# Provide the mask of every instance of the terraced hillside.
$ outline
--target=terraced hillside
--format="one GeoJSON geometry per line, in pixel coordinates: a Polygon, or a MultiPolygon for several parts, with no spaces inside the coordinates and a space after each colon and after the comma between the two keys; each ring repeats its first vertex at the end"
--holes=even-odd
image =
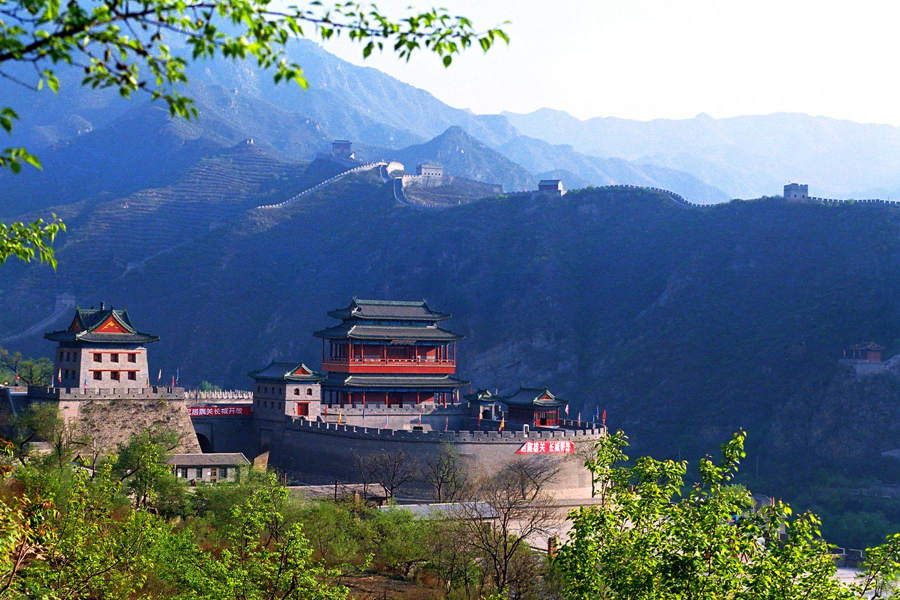
{"type": "MultiPolygon", "coordinates": [[[[54,208],[67,221],[68,231],[57,244],[59,267],[56,273],[49,273],[44,268],[26,267],[13,263],[5,266],[5,275],[10,276],[0,286],[5,293],[15,290],[34,295],[30,301],[37,306],[52,304],[54,293],[72,293],[83,303],[97,302],[94,295],[84,291],[97,285],[98,278],[103,281],[115,280],[135,270],[142,270],[148,259],[184,247],[210,232],[227,226],[247,210],[265,201],[279,201],[318,181],[323,167],[319,165],[311,169],[304,163],[285,163],[272,158],[251,142],[243,142],[200,161],[169,186],[145,189],[117,199],[75,203],[54,208]]],[[[0,317],[0,328],[11,333],[19,324],[30,320],[30,306],[11,306],[0,317]]],[[[22,216],[27,219],[42,216],[43,210],[22,216]]]]}

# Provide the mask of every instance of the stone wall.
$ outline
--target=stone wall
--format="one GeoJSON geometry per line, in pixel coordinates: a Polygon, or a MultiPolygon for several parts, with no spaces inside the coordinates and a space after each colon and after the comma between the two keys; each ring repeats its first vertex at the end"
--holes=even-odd
{"type": "Polygon", "coordinates": [[[138,400],[117,398],[113,399],[99,398],[83,400],[62,399],[58,401],[59,410],[66,423],[73,427],[75,434],[90,437],[93,449],[105,453],[114,451],[118,444],[125,442],[134,434],[155,426],[173,430],[180,435],[180,444],[174,452],[185,453],[200,452],[200,447],[187,411],[187,402],[182,399],[160,398],[138,400]]]}
{"type": "MultiPolygon", "coordinates": [[[[560,470],[547,489],[558,499],[585,499],[591,497],[591,477],[583,465],[584,455],[605,432],[602,428],[566,429],[532,431],[527,434],[521,431],[444,431],[425,432],[394,430],[295,420],[280,430],[270,429],[259,432],[268,445],[270,465],[285,472],[296,482],[315,484],[328,484],[336,481],[359,482],[361,478],[355,457],[385,452],[401,451],[419,463],[442,452],[445,444],[451,444],[469,471],[475,475],[497,473],[508,463],[518,460],[541,461],[551,463],[560,470]],[[523,457],[515,453],[526,441],[549,441],[570,439],[575,445],[575,454],[545,454],[523,457]]],[[[422,468],[417,467],[418,476],[403,490],[405,494],[427,497],[428,487],[422,468]]]]}

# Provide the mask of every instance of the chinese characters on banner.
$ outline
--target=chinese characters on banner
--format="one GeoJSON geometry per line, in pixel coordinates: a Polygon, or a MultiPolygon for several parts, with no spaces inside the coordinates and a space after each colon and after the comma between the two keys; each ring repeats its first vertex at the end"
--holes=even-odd
{"type": "Polygon", "coordinates": [[[555,440],[551,441],[529,441],[524,443],[516,452],[518,454],[546,454],[571,453],[575,453],[574,443],[569,440],[555,440]]]}
{"type": "Polygon", "coordinates": [[[188,407],[189,416],[210,416],[251,415],[251,406],[202,406],[200,407],[188,407]]]}

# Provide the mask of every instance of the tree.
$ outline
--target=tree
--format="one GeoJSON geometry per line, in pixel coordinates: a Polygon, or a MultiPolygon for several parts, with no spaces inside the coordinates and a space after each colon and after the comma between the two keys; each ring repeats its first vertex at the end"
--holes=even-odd
{"type": "MultiPolygon", "coordinates": [[[[55,71],[59,65],[83,70],[82,85],[115,89],[125,98],[139,91],[165,103],[173,116],[194,117],[198,113],[190,98],[178,90],[187,80],[185,72],[188,62],[220,56],[232,59],[253,59],[260,68],[271,69],[275,81],[307,85],[300,65],[286,60],[283,47],[293,38],[311,36],[327,39],[342,35],[361,44],[364,57],[386,45],[401,58],[408,59],[416,50],[425,49],[438,55],[445,66],[450,66],[454,55],[476,44],[486,51],[499,39],[507,41],[506,33],[496,27],[478,32],[469,19],[438,9],[415,12],[393,21],[374,6],[343,0],[318,1],[283,9],[274,6],[267,0],[104,0],[72,0],[66,4],[55,0],[0,0],[0,75],[29,89],[58,91],[60,81],[55,71]],[[34,67],[27,79],[8,68],[18,63],[34,67]],[[171,40],[183,39],[188,47],[185,55],[172,49],[171,40]]],[[[65,225],[55,218],[50,222],[0,224],[0,265],[11,255],[29,262],[35,257],[56,267],[52,242],[65,225]]],[[[19,173],[24,163],[40,167],[39,159],[21,146],[0,150],[0,165],[19,173]]],[[[10,133],[18,116],[12,107],[0,107],[0,127],[10,133]]]]}
{"type": "Polygon", "coordinates": [[[221,386],[216,385],[206,380],[202,380],[199,386],[199,391],[220,391],[222,390],[221,386]]]}
{"type": "Polygon", "coordinates": [[[288,491],[277,485],[272,475],[272,485],[258,488],[244,501],[230,509],[231,525],[224,534],[229,543],[217,558],[207,555],[193,566],[188,578],[195,594],[205,598],[239,598],[267,600],[341,600],[347,596],[346,588],[327,584],[337,573],[317,565],[312,559],[312,552],[299,523],[287,524],[279,507],[287,500],[288,491]]]}
{"type": "Polygon", "coordinates": [[[383,451],[366,456],[360,460],[358,468],[363,469],[367,474],[362,477],[365,482],[374,481],[382,486],[390,498],[394,497],[395,492],[411,481],[416,473],[416,465],[413,459],[402,450],[392,451],[383,450],[383,451]]]}
{"type": "Polygon", "coordinates": [[[55,403],[46,403],[36,402],[29,405],[22,413],[10,419],[9,440],[13,445],[15,455],[23,465],[29,453],[29,443],[35,441],[45,441],[50,447],[50,458],[59,469],[72,460],[77,447],[86,447],[89,441],[85,436],[79,435],[73,426],[66,422],[55,403]]]}
{"type": "Polygon", "coordinates": [[[24,358],[20,352],[11,352],[0,347],[0,379],[21,385],[39,385],[48,386],[52,383],[53,373],[53,363],[49,358],[41,357],[36,359],[30,358],[24,358]]]}
{"type": "Polygon", "coordinates": [[[170,503],[173,499],[172,494],[177,495],[176,501],[180,499],[181,486],[171,486],[172,480],[176,479],[166,461],[170,452],[177,446],[180,440],[177,432],[163,429],[148,429],[133,436],[126,442],[119,445],[117,455],[113,461],[114,473],[127,487],[133,495],[135,506],[139,508],[154,506],[161,497],[170,503]]]}
{"type": "Polygon", "coordinates": [[[695,599],[860,599],[886,585],[897,573],[900,535],[868,553],[878,563],[859,584],[844,586],[834,578],[836,568],[827,543],[819,534],[819,519],[809,512],[795,517],[784,502],[756,508],[748,491],[732,482],[744,453],[745,434],[741,431],[722,447],[722,460],[715,464],[708,456],[698,462],[699,481],[685,489],[686,461],[658,460],[643,456],[627,467],[627,437],[621,432],[598,440],[596,458],[586,463],[601,490],[601,504],[582,508],[571,513],[572,530],[555,563],[566,598],[695,599]]]}
{"type": "Polygon", "coordinates": [[[459,459],[458,454],[450,444],[443,444],[438,454],[424,460],[425,477],[432,489],[432,495],[435,502],[454,502],[463,491],[466,478],[465,470],[459,459]]]}
{"type": "Polygon", "coordinates": [[[501,592],[508,590],[517,562],[528,549],[528,540],[548,533],[553,519],[553,513],[549,497],[542,490],[554,473],[553,469],[547,469],[537,461],[519,460],[508,465],[495,475],[481,478],[474,485],[467,502],[460,503],[459,516],[466,530],[471,546],[477,550],[486,562],[486,567],[496,591],[501,592]]]}

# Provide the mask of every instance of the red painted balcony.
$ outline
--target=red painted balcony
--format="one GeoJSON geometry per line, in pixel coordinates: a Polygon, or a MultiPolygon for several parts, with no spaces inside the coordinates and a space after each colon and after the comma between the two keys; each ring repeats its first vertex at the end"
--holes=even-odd
{"type": "Polygon", "coordinates": [[[451,374],[455,372],[456,364],[455,359],[438,359],[429,357],[407,358],[370,357],[364,357],[325,359],[322,365],[323,370],[328,371],[348,373],[396,373],[451,374]]]}

